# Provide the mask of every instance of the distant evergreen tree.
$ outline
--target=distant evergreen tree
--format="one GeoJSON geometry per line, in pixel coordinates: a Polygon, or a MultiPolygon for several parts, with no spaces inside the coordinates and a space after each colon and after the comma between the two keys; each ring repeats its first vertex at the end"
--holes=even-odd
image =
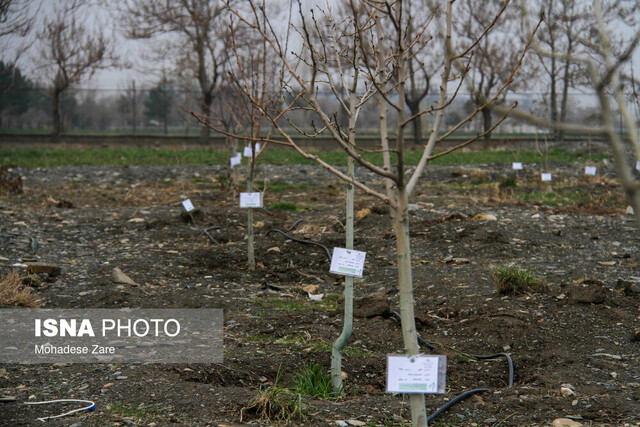
{"type": "Polygon", "coordinates": [[[0,61],[0,113],[4,112],[8,112],[15,115],[19,115],[25,113],[29,108],[36,95],[33,83],[24,76],[17,67],[9,66],[5,65],[4,62],[0,61]]]}
{"type": "Polygon", "coordinates": [[[144,98],[145,114],[148,119],[152,120],[156,120],[163,123],[163,131],[165,135],[168,133],[168,121],[174,97],[175,97],[175,92],[171,87],[167,79],[163,76],[162,80],[148,92],[144,98]]]}

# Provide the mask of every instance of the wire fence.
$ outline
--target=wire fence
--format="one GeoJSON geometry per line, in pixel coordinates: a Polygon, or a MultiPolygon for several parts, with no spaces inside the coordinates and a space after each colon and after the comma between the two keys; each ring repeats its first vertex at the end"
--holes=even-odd
{"type": "MultiPolygon", "coordinates": [[[[198,133],[200,125],[191,115],[191,111],[201,112],[200,103],[201,95],[196,91],[171,88],[156,87],[151,89],[93,89],[71,88],[64,92],[59,104],[64,132],[91,133],[194,135],[198,133]]],[[[53,102],[50,90],[35,88],[6,91],[0,95],[0,132],[50,132],[53,127],[52,110],[53,102]]],[[[591,94],[573,94],[569,97],[566,122],[588,126],[596,125],[599,119],[596,98],[591,94]]],[[[518,108],[545,117],[550,117],[548,97],[540,93],[520,93],[510,95],[504,102],[505,106],[518,101],[518,108]]],[[[446,125],[452,126],[464,118],[475,108],[468,94],[460,93],[447,109],[445,115],[446,125]]],[[[379,113],[375,102],[360,113],[359,130],[376,132],[379,124],[379,113]]],[[[297,127],[311,131],[320,119],[312,112],[301,110],[293,112],[290,117],[297,127]]],[[[508,119],[495,131],[510,133],[533,133],[541,130],[521,121],[508,119]]],[[[329,93],[319,95],[320,103],[329,111],[335,111],[335,119],[339,122],[347,122],[346,114],[340,111],[339,103],[329,93]]],[[[214,105],[208,115],[217,116],[216,111],[221,111],[239,100],[229,99],[231,95],[214,96],[214,105]]],[[[483,116],[479,114],[459,131],[478,132],[483,130],[483,116]]],[[[436,104],[436,95],[429,95],[422,101],[422,109],[436,104]]],[[[621,119],[616,117],[620,131],[624,132],[621,119]]],[[[394,125],[395,117],[390,115],[390,126],[394,125]]],[[[430,116],[425,114],[423,121],[428,121],[430,116]]],[[[496,113],[491,120],[498,121],[496,113]]]]}

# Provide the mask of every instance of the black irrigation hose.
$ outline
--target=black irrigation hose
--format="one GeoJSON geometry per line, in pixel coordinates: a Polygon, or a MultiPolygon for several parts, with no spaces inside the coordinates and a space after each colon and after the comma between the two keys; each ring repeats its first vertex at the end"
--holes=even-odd
{"type": "Polygon", "coordinates": [[[213,226],[211,227],[210,227],[203,229],[203,231],[207,236],[215,245],[219,245],[219,244],[215,239],[209,232],[209,231],[214,230],[221,229],[224,227],[218,226],[213,226]]]}
{"type": "MultiPolygon", "coordinates": [[[[330,262],[332,258],[329,249],[325,246],[319,243],[313,242],[306,240],[295,238],[283,231],[278,229],[270,229],[266,234],[266,236],[273,232],[277,232],[289,239],[296,242],[306,244],[317,246],[322,248],[327,256],[330,262]]],[[[294,226],[296,225],[298,224],[294,224],[294,226]]]]}
{"type": "Polygon", "coordinates": [[[462,394],[458,396],[434,412],[434,413],[427,417],[427,423],[431,422],[437,417],[447,410],[452,406],[472,395],[482,392],[489,392],[489,389],[473,389],[462,394]]]}
{"type": "MultiPolygon", "coordinates": [[[[498,359],[496,358],[504,357],[507,359],[509,368],[509,388],[513,387],[514,379],[514,367],[512,359],[510,355],[506,353],[498,353],[486,356],[463,353],[463,354],[476,359],[483,360],[498,359]]],[[[461,401],[474,394],[482,392],[488,392],[488,389],[475,389],[466,392],[458,396],[440,408],[434,413],[428,417],[427,422],[430,422],[453,405],[461,401]]],[[[418,343],[432,350],[437,349],[437,346],[426,341],[417,334],[418,343]]],[[[401,316],[396,311],[392,312],[392,316],[399,321],[401,321],[401,316]]]]}
{"type": "Polygon", "coordinates": [[[298,219],[298,220],[294,222],[292,226],[291,226],[286,230],[285,231],[286,233],[290,232],[296,228],[299,223],[303,222],[303,219],[298,219]]]}

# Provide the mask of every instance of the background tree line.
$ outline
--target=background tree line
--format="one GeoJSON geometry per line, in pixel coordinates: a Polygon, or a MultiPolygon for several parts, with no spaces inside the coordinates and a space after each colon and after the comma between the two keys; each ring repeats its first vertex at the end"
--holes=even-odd
{"type": "MultiPolygon", "coordinates": [[[[0,127],[4,129],[45,129],[57,134],[70,130],[114,130],[134,133],[151,129],[164,132],[197,132],[186,111],[193,110],[206,116],[215,116],[230,105],[229,98],[237,97],[228,73],[235,67],[231,44],[229,7],[243,7],[239,1],[207,0],[180,1],[121,0],[108,7],[97,7],[86,0],[62,0],[55,2],[3,0],[0,5],[0,127]],[[84,90],[98,70],[135,68],[154,76],[151,83],[124,82],[119,94],[109,90],[84,90]],[[126,40],[137,40],[142,47],[130,52],[123,48],[126,40]]],[[[518,70],[518,74],[494,102],[500,105],[517,98],[522,109],[546,115],[550,120],[589,124],[597,111],[594,99],[589,99],[584,67],[571,59],[576,55],[591,55],[595,48],[589,43],[595,31],[592,24],[593,4],[574,0],[538,0],[525,3],[532,15],[543,17],[536,35],[538,42],[556,54],[549,57],[530,55],[518,70]]],[[[526,42],[522,28],[522,11],[518,2],[502,0],[456,2],[453,31],[456,42],[463,46],[491,23],[492,28],[473,54],[468,67],[478,91],[464,95],[449,115],[463,115],[496,93],[505,83],[526,42]],[[496,13],[503,9],[499,21],[491,22],[496,13]]],[[[410,45],[416,52],[408,63],[406,105],[413,115],[434,99],[440,72],[436,59],[410,45]]],[[[638,17],[637,1],[606,1],[605,19],[623,22],[614,46],[622,46],[633,37],[638,17]]],[[[429,18],[431,0],[404,0],[413,17],[407,31],[418,31],[420,24],[429,18]]],[[[465,129],[470,132],[487,131],[496,122],[491,109],[487,108],[465,129]]],[[[266,1],[270,16],[280,16],[282,22],[294,3],[266,1]]],[[[413,143],[420,145],[424,134],[423,116],[417,115],[412,122],[413,143]]],[[[301,113],[296,126],[308,126],[313,119],[312,115],[301,113]]],[[[534,131],[531,126],[511,124],[507,131],[534,131]]],[[[326,93],[322,102],[340,104],[334,94],[326,93]]],[[[623,75],[627,83],[634,81],[633,71],[627,67],[623,75]]],[[[203,139],[207,137],[208,127],[197,127],[203,139]]],[[[429,43],[443,43],[434,32],[429,43]]],[[[564,132],[558,129],[553,136],[562,140],[564,132]]],[[[629,96],[634,89],[628,84],[629,96]]],[[[279,31],[291,31],[283,26],[279,31]]]]}

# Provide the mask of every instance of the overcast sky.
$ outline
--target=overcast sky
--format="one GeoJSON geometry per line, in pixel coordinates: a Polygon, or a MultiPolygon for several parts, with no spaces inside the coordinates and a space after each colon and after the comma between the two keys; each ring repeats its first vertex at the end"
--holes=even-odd
{"type": "MultiPolygon", "coordinates": [[[[150,61],[144,58],[146,53],[151,52],[155,44],[162,42],[143,40],[130,40],[123,36],[123,29],[118,27],[120,21],[117,16],[117,8],[122,0],[110,0],[109,2],[97,1],[89,8],[86,22],[90,28],[101,28],[109,34],[114,34],[116,50],[120,57],[120,68],[98,71],[92,79],[83,81],[79,86],[86,88],[114,89],[118,90],[126,88],[132,80],[136,80],[137,87],[150,87],[158,81],[162,72],[163,64],[150,61]]],[[[39,8],[38,21],[41,26],[42,19],[51,13],[60,0],[32,0],[30,4],[32,8],[39,8]]],[[[19,64],[30,78],[38,78],[38,73],[34,66],[36,50],[23,57],[19,64]]],[[[4,57],[10,57],[22,41],[16,38],[4,40],[0,46],[4,57]]],[[[636,74],[640,74],[640,49],[636,49],[634,60],[636,74]]],[[[305,0],[306,7],[310,7],[313,3],[326,4],[326,0],[305,0]]],[[[165,64],[166,68],[170,68],[170,64],[165,64]]],[[[285,0],[273,0],[282,2],[285,0]]],[[[335,0],[329,0],[333,4],[335,0]]]]}

